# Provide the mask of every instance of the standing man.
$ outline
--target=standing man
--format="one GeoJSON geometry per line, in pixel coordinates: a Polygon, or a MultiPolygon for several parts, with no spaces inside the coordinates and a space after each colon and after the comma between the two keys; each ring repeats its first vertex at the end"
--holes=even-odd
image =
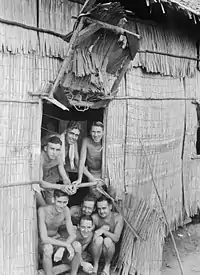
{"type": "MultiPolygon", "coordinates": [[[[76,182],[77,186],[78,185],[82,182],[83,172],[87,177],[90,182],[94,182],[102,177],[102,141],[104,131],[103,130],[103,123],[99,122],[94,122],[91,127],[90,133],[90,137],[88,137],[84,138],[81,150],[79,168],[78,178],[76,182]]],[[[97,192],[95,185],[94,187],[90,187],[90,192],[94,195],[99,196],[98,191],[97,192]]]]}
{"type": "Polygon", "coordinates": [[[102,253],[105,261],[105,265],[102,272],[106,275],[110,275],[110,269],[111,263],[115,250],[115,244],[119,241],[122,231],[124,223],[121,215],[117,213],[112,211],[112,202],[107,198],[102,196],[97,199],[96,205],[97,209],[97,214],[91,215],[94,222],[95,228],[94,236],[93,241],[91,245],[91,252],[93,259],[93,266],[94,264],[93,272],[97,274],[99,265],[99,260],[102,253]]]}
{"type": "Polygon", "coordinates": [[[78,268],[80,264],[81,260],[81,244],[75,241],[76,237],[71,220],[71,217],[69,209],[67,206],[69,200],[68,195],[60,190],[55,190],[54,195],[54,203],[51,205],[43,206],[38,209],[39,229],[40,237],[41,241],[39,245],[43,258],[43,268],[46,275],[53,275],[53,269],[52,256],[54,252],[56,252],[59,247],[63,247],[68,253],[68,258],[71,262],[71,275],[77,275],[78,268]],[[65,240],[60,238],[58,231],[59,226],[64,223],[65,223],[68,234],[68,238],[65,240]]]}
{"type": "MultiPolygon", "coordinates": [[[[78,146],[77,142],[80,135],[81,130],[81,126],[79,122],[75,121],[69,121],[67,128],[64,133],[65,135],[65,169],[68,176],[71,182],[73,183],[78,177],[79,157],[78,146]]],[[[86,196],[88,192],[88,188],[87,187],[85,188],[81,188],[81,190],[77,190],[76,194],[70,197],[69,205],[71,206],[75,204],[80,204],[84,196],[86,196]]],[[[85,171],[85,167],[83,167],[84,173],[85,171]]],[[[85,181],[85,179],[82,180],[85,181]]]]}
{"type": "MultiPolygon", "coordinates": [[[[41,153],[40,168],[40,185],[44,190],[45,202],[48,204],[52,204],[53,194],[54,190],[61,190],[66,193],[70,195],[74,194],[76,191],[76,187],[72,186],[69,178],[64,168],[63,162],[61,158],[61,149],[62,143],[59,137],[55,136],[51,136],[48,140],[41,153]],[[63,184],[57,184],[61,176],[63,184]]],[[[40,206],[45,204],[42,200],[41,190],[38,184],[33,187],[35,188],[37,201],[40,206]]]]}

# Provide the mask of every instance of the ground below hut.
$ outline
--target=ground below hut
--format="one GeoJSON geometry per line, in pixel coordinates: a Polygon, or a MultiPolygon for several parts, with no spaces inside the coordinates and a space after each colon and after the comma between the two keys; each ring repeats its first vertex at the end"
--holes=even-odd
{"type": "MultiPolygon", "coordinates": [[[[185,227],[180,229],[174,233],[175,239],[182,263],[184,271],[184,275],[195,275],[200,274],[200,223],[191,223],[185,227]]],[[[163,252],[163,265],[161,275],[176,275],[181,274],[173,246],[171,238],[167,237],[163,252]]]]}

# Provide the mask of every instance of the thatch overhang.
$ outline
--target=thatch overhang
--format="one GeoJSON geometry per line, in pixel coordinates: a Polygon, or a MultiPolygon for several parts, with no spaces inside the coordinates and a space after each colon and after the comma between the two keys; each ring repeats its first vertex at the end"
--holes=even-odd
{"type": "Polygon", "coordinates": [[[93,0],[93,6],[87,7],[80,13],[72,33],[66,35],[66,40],[69,44],[68,52],[63,63],[60,71],[54,83],[48,86],[46,99],[57,105],[60,103],[67,107],[76,106],[89,108],[99,108],[105,106],[109,102],[107,98],[115,95],[120,82],[131,60],[133,60],[139,47],[139,35],[122,28],[127,22],[124,10],[120,4],[116,2],[112,3],[99,4],[95,6],[93,0]]]}

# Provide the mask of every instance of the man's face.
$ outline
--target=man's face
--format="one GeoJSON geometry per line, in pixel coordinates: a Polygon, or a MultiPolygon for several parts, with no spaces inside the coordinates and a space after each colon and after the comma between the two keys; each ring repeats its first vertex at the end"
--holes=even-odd
{"type": "Polygon", "coordinates": [[[88,220],[81,220],[80,223],[79,228],[81,235],[85,238],[87,238],[91,232],[93,228],[93,224],[92,221],[88,220]]]}
{"type": "Polygon", "coordinates": [[[49,142],[46,147],[45,150],[49,159],[53,160],[57,158],[59,155],[61,151],[61,146],[60,144],[56,144],[52,143],[49,142]]]}
{"type": "Polygon", "coordinates": [[[99,201],[101,202],[97,202],[97,210],[100,217],[105,218],[108,216],[109,216],[110,213],[112,209],[112,205],[108,204],[108,202],[106,201],[99,201]]]}
{"type": "Polygon", "coordinates": [[[69,145],[73,144],[78,140],[80,133],[81,132],[77,129],[70,129],[67,131],[66,138],[69,145]]]}
{"type": "Polygon", "coordinates": [[[103,135],[103,131],[102,127],[98,126],[92,126],[90,133],[93,141],[96,143],[99,143],[102,139],[103,135]]]}
{"type": "Polygon", "coordinates": [[[95,204],[95,202],[93,201],[83,201],[81,209],[82,209],[82,214],[87,216],[91,216],[94,210],[95,204]]]}
{"type": "Polygon", "coordinates": [[[63,196],[59,197],[55,197],[55,207],[57,212],[61,213],[65,210],[64,209],[67,205],[69,200],[68,196],[63,196]]]}

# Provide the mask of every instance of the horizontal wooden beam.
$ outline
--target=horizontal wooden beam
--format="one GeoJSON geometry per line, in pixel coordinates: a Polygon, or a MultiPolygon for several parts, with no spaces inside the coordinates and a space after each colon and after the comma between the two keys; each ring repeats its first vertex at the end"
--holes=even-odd
{"type": "Polygon", "coordinates": [[[100,26],[94,23],[85,28],[80,31],[76,39],[76,40],[75,44],[77,45],[79,44],[80,46],[82,42],[86,39],[92,35],[101,28],[100,27],[100,26]]]}
{"type": "Polygon", "coordinates": [[[104,22],[94,19],[87,17],[85,17],[86,22],[93,23],[93,24],[97,24],[102,28],[104,28],[112,31],[118,34],[125,35],[127,33],[134,36],[139,39],[140,39],[140,35],[137,34],[129,31],[118,26],[112,25],[105,22],[104,22]]]}
{"type": "Polygon", "coordinates": [[[69,99],[69,103],[73,106],[84,107],[91,107],[95,104],[92,102],[85,101],[81,101],[71,100],[69,99]]]}

